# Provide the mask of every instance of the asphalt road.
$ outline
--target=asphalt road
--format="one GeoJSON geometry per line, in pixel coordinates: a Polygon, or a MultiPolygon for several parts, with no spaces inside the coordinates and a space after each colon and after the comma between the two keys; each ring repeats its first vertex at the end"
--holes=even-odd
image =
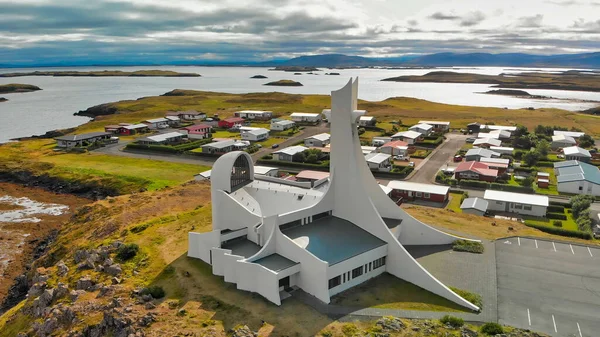
{"type": "Polygon", "coordinates": [[[499,323],[542,332],[555,336],[595,337],[600,336],[600,249],[554,242],[521,238],[513,238],[496,241],[497,280],[498,286],[498,311],[499,323]]]}
{"type": "Polygon", "coordinates": [[[446,141],[433,151],[431,155],[426,159],[415,169],[415,173],[408,179],[412,182],[425,183],[433,183],[436,175],[440,168],[453,158],[456,152],[464,145],[466,140],[470,136],[454,133],[448,133],[446,136],[446,141]]]}
{"type": "Polygon", "coordinates": [[[322,123],[316,126],[306,126],[304,130],[287,139],[282,139],[280,143],[278,148],[272,149],[271,147],[263,148],[258,151],[251,156],[255,162],[264,156],[271,153],[283,148],[291,146],[306,138],[319,134],[329,132],[329,128],[326,123],[322,123]]]}

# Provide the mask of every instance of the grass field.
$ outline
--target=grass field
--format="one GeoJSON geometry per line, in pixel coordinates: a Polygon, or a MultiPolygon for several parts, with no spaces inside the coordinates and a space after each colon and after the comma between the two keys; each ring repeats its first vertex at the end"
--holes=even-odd
{"type": "Polygon", "coordinates": [[[456,213],[462,213],[462,209],[460,207],[461,203],[461,199],[463,195],[464,194],[458,193],[451,193],[449,194],[450,200],[447,205],[446,208],[456,213]]]}

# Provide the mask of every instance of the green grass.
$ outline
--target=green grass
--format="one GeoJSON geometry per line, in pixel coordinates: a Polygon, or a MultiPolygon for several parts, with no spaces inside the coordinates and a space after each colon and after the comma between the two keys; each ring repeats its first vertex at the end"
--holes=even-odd
{"type": "Polygon", "coordinates": [[[225,130],[220,130],[212,133],[212,138],[241,138],[240,132],[239,131],[235,132],[233,132],[225,130]]]}
{"type": "Polygon", "coordinates": [[[256,144],[260,144],[263,148],[266,147],[270,147],[274,144],[278,144],[286,140],[284,139],[271,137],[267,139],[267,140],[259,142],[256,142],[256,144]]]}
{"type": "Polygon", "coordinates": [[[463,195],[464,194],[458,193],[450,193],[450,200],[447,205],[446,208],[456,213],[462,213],[462,209],[460,207],[461,203],[461,199],[463,195]]]}
{"type": "MultiPolygon", "coordinates": [[[[564,214],[567,216],[567,220],[560,220],[562,223],[562,228],[565,229],[577,231],[579,230],[577,225],[571,213],[567,211],[571,209],[565,208],[564,214]]],[[[525,217],[525,219],[534,224],[541,225],[549,227],[554,227],[552,223],[555,219],[543,219],[535,217],[525,217]]]]}

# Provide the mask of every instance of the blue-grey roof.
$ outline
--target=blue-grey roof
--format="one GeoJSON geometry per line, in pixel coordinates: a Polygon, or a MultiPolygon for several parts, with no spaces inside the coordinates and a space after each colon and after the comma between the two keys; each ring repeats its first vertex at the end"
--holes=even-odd
{"type": "Polygon", "coordinates": [[[255,242],[250,241],[245,238],[241,238],[239,239],[235,239],[225,243],[220,248],[232,250],[231,255],[238,255],[247,258],[257,253],[260,249],[262,248],[254,243],[255,242]]]}
{"type": "Polygon", "coordinates": [[[278,272],[298,264],[299,263],[288,259],[276,253],[270,255],[254,261],[254,263],[261,265],[273,271],[278,272]]]}
{"type": "Polygon", "coordinates": [[[462,203],[460,207],[462,209],[475,209],[484,212],[486,212],[489,204],[487,200],[480,198],[474,197],[476,198],[466,198],[462,203]]]}
{"type": "Polygon", "coordinates": [[[596,184],[600,184],[600,170],[596,166],[582,162],[576,161],[570,161],[566,162],[560,163],[555,163],[555,169],[557,169],[557,183],[565,182],[580,181],[584,180],[596,184]],[[561,164],[563,165],[556,165],[561,164]]]}
{"type": "Polygon", "coordinates": [[[501,154],[487,149],[481,148],[473,148],[468,150],[465,156],[471,156],[478,155],[482,157],[489,158],[493,156],[495,156],[499,157],[500,155],[501,154]]]}
{"type": "Polygon", "coordinates": [[[366,252],[387,244],[378,238],[350,222],[340,218],[332,216],[328,216],[323,218],[316,220],[309,224],[295,227],[282,231],[283,234],[287,236],[298,244],[321,260],[328,262],[330,266],[366,252]]]}

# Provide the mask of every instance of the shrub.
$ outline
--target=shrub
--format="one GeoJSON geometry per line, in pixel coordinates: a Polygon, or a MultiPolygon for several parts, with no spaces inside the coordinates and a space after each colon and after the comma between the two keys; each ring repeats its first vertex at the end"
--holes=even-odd
{"type": "Polygon", "coordinates": [[[164,297],[165,296],[165,292],[163,288],[155,285],[156,286],[152,286],[144,288],[140,293],[142,295],[150,295],[155,299],[159,299],[164,297]]]}
{"type": "Polygon", "coordinates": [[[553,213],[564,213],[565,207],[561,205],[554,205],[550,204],[547,209],[548,212],[553,213]]]}
{"type": "Polygon", "coordinates": [[[273,159],[273,155],[269,154],[264,156],[260,159],[268,160],[272,160],[273,159]]]}
{"type": "Polygon", "coordinates": [[[454,328],[458,328],[464,325],[464,320],[461,318],[453,316],[448,315],[444,315],[440,320],[441,323],[445,325],[449,325],[453,327],[454,328]]]}
{"type": "Polygon", "coordinates": [[[126,244],[119,247],[116,254],[116,257],[122,261],[125,261],[135,257],[139,250],[139,246],[136,244],[132,243],[130,244],[126,244]]]}
{"type": "Polygon", "coordinates": [[[580,239],[592,240],[592,234],[588,232],[570,230],[557,227],[553,227],[542,225],[536,224],[526,220],[525,225],[539,230],[543,232],[569,237],[582,238],[580,239]]]}
{"type": "Polygon", "coordinates": [[[450,289],[460,296],[464,298],[466,300],[479,307],[480,308],[482,308],[482,304],[483,304],[481,295],[474,293],[461,289],[453,287],[450,287],[450,289]]]}
{"type": "Polygon", "coordinates": [[[484,252],[484,247],[482,243],[481,242],[477,242],[465,240],[457,240],[453,243],[452,247],[454,251],[460,251],[467,252],[476,253],[480,254],[484,252]]]}
{"type": "Polygon", "coordinates": [[[330,331],[323,331],[322,333],[321,331],[321,336],[324,337],[332,337],[333,335],[334,334],[330,331]]]}
{"type": "Polygon", "coordinates": [[[562,221],[558,220],[555,220],[552,222],[553,226],[557,227],[561,227],[563,226],[562,221]]]}
{"type": "Polygon", "coordinates": [[[547,213],[546,216],[549,220],[550,219],[567,220],[567,216],[563,213],[547,213]]]}
{"type": "Polygon", "coordinates": [[[480,331],[485,334],[488,335],[493,336],[505,333],[501,325],[497,323],[489,322],[491,323],[485,323],[485,324],[481,326],[480,331]]]}
{"type": "Polygon", "coordinates": [[[350,337],[355,335],[358,331],[358,328],[354,325],[349,323],[342,325],[342,333],[346,336],[350,337]]]}

